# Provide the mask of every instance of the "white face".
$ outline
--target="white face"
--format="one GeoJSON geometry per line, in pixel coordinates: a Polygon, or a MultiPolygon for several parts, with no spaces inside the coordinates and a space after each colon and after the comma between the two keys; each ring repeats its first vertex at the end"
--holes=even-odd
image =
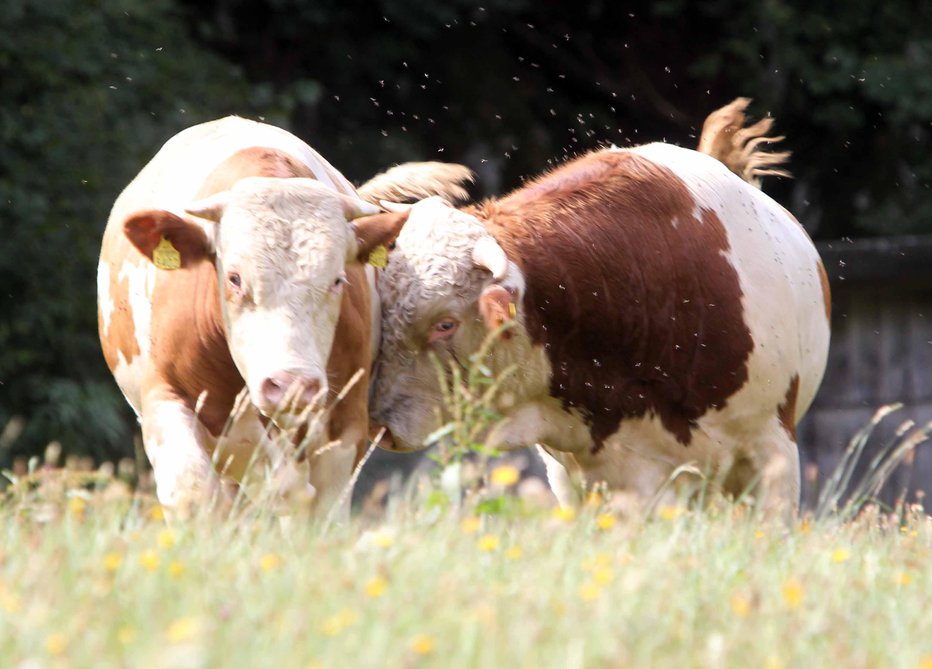
{"type": "Polygon", "coordinates": [[[477,218],[451,208],[434,197],[415,205],[389,256],[389,261],[378,284],[382,310],[382,336],[371,409],[373,420],[389,427],[398,449],[416,449],[424,446],[424,440],[442,421],[441,393],[436,369],[431,361],[431,353],[436,354],[444,366],[455,359],[468,365],[468,356],[479,347],[487,331],[477,309],[477,298],[490,277],[489,271],[475,267],[471,258],[476,241],[489,235],[477,218]]]}
{"type": "Polygon", "coordinates": [[[215,249],[222,308],[231,355],[244,378],[253,403],[265,414],[275,418],[288,398],[293,400],[292,409],[301,409],[315,396],[320,400],[326,397],[327,383],[326,367],[334,337],[345,281],[345,262],[356,254],[356,241],[345,218],[340,200],[332,191],[309,179],[244,179],[229,192],[216,233],[215,249]]]}

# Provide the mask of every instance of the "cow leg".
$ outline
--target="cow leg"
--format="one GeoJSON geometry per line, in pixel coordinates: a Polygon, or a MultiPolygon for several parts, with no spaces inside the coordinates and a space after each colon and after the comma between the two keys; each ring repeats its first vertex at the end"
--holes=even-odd
{"type": "Polygon", "coordinates": [[[290,442],[282,438],[277,438],[277,430],[269,433],[260,420],[254,406],[250,405],[240,411],[233,422],[218,440],[214,455],[216,466],[223,476],[231,478],[239,482],[251,501],[268,503],[273,513],[286,514],[306,505],[313,499],[315,492],[309,481],[307,459],[298,462],[290,442]]]}
{"type": "Polygon", "coordinates": [[[545,466],[548,483],[558,502],[563,507],[574,507],[579,505],[580,499],[578,488],[574,483],[567,468],[556,454],[552,454],[543,444],[536,444],[535,447],[545,466]]]}
{"type": "Polygon", "coordinates": [[[173,515],[187,517],[202,509],[218,505],[225,506],[229,501],[229,494],[221,486],[219,477],[214,470],[205,445],[207,438],[206,430],[199,422],[193,410],[187,403],[168,392],[156,390],[148,393],[143,397],[142,426],[144,448],[153,468],[159,502],[173,515]]]}
{"type": "Polygon", "coordinates": [[[585,424],[573,415],[562,410],[558,404],[545,401],[527,402],[511,412],[509,416],[493,427],[486,439],[486,445],[493,449],[510,450],[530,446],[537,443],[546,443],[551,451],[579,452],[591,449],[591,441],[585,424]]]}
{"type": "Polygon", "coordinates": [[[766,514],[792,516],[797,512],[800,492],[800,471],[798,447],[796,442],[775,419],[776,426],[764,437],[757,442],[754,448],[748,455],[758,479],[757,496],[760,507],[766,514]]]}
{"type": "Polygon", "coordinates": [[[316,492],[311,511],[315,517],[339,524],[347,523],[350,516],[351,494],[350,485],[358,450],[358,438],[342,438],[325,446],[310,455],[310,480],[316,492]]]}

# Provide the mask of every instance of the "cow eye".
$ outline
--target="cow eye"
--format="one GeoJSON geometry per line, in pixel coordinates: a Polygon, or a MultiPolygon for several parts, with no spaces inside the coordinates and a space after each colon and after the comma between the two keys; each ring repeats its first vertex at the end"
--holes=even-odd
{"type": "Polygon", "coordinates": [[[459,322],[452,318],[444,318],[434,324],[430,329],[428,333],[428,342],[432,343],[450,338],[457,330],[459,326],[459,322]]]}
{"type": "Polygon", "coordinates": [[[333,287],[334,290],[338,289],[342,286],[348,284],[348,280],[345,273],[341,272],[337,277],[334,282],[333,287]]]}
{"type": "Polygon", "coordinates": [[[231,286],[239,290],[242,286],[242,280],[240,274],[237,272],[229,272],[227,276],[227,280],[231,286]]]}

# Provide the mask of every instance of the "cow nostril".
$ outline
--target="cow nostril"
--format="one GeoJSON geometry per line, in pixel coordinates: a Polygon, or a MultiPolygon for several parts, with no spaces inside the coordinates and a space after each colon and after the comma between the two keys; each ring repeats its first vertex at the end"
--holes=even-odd
{"type": "Polygon", "coordinates": [[[321,393],[323,386],[322,382],[319,378],[311,377],[302,377],[289,372],[280,371],[271,375],[262,382],[261,387],[262,397],[266,405],[281,407],[285,404],[293,410],[302,409],[312,403],[321,393]]]}
{"type": "Polygon", "coordinates": [[[270,405],[277,405],[281,403],[290,384],[280,375],[275,375],[267,378],[262,382],[261,389],[262,396],[266,403],[270,405]]]}
{"type": "Polygon", "coordinates": [[[319,379],[304,379],[301,381],[303,388],[302,398],[305,404],[311,403],[320,392],[321,388],[321,383],[319,379]]]}

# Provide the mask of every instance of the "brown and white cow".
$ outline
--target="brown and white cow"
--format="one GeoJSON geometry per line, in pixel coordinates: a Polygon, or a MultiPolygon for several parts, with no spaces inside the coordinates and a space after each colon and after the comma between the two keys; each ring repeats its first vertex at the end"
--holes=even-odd
{"type": "Polygon", "coordinates": [[[406,216],[376,213],[379,209],[358,199],[351,184],[307,144],[284,130],[231,116],[189,128],[168,141],[115,201],[104,235],[98,273],[99,332],[105,359],[142,425],[144,448],[153,467],[160,503],[184,513],[229,495],[215,466],[232,480],[241,480],[252,457],[268,467],[258,477],[270,476],[283,495],[306,495],[319,512],[332,508],[344,490],[367,434],[368,374],[378,341],[378,306],[372,272],[362,264],[374,246],[391,241],[406,216]],[[318,402],[331,408],[322,421],[311,422],[309,475],[267,435],[269,418],[277,427],[296,428],[296,415],[318,402]],[[245,385],[250,401],[231,418],[234,401],[245,385]],[[360,369],[363,374],[337,403],[333,399],[360,369]]]}
{"type": "Polygon", "coordinates": [[[390,428],[397,450],[418,449],[445,420],[433,353],[446,364],[466,364],[490,330],[514,320],[483,362],[496,374],[516,364],[497,394],[496,409],[504,418],[488,435],[490,445],[504,449],[540,444],[551,483],[561,503],[572,503],[574,495],[566,472],[648,497],[658,493],[680,465],[693,464],[708,472],[718,488],[737,495],[754,484],[766,507],[795,508],[800,490],[795,426],[816,394],[825,366],[829,341],[829,293],[819,256],[803,228],[781,206],[707,154],[657,143],[631,148],[598,150],[568,163],[507,196],[475,207],[456,209],[435,197],[413,205],[379,284],[383,313],[382,342],[371,408],[373,420],[390,428]]]}

